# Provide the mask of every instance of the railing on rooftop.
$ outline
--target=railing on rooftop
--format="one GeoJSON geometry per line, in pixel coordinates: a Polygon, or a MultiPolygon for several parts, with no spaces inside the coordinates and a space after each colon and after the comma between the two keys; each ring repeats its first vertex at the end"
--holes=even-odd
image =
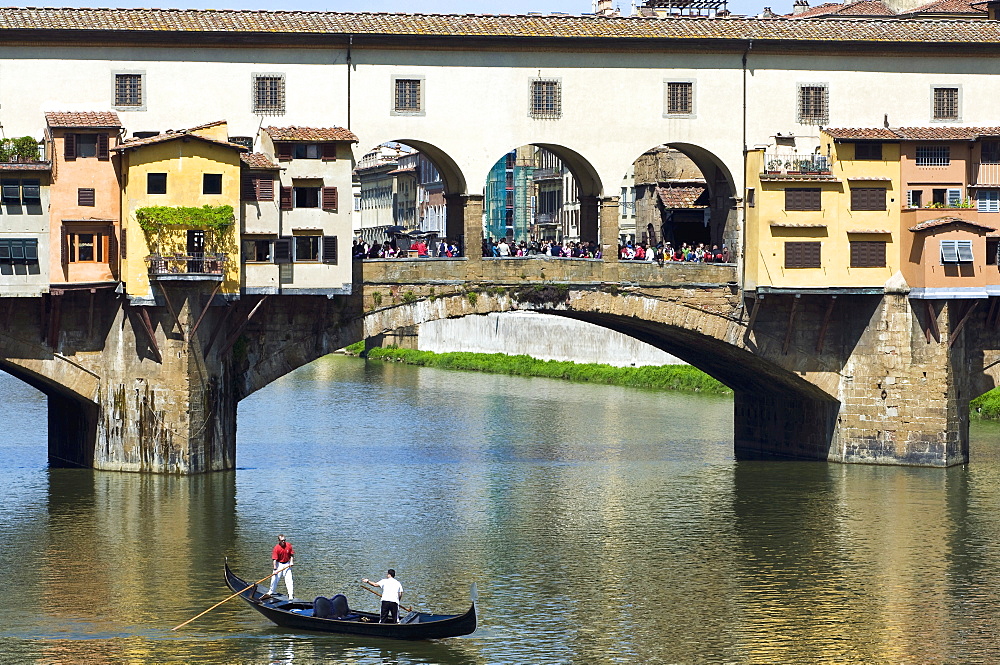
{"type": "Polygon", "coordinates": [[[1000,164],[983,163],[975,162],[973,165],[973,172],[970,184],[977,185],[995,185],[1000,186],[1000,164]]]}
{"type": "Polygon", "coordinates": [[[830,160],[824,155],[789,152],[765,152],[764,169],[765,174],[787,174],[826,175],[831,173],[830,160]]]}
{"type": "Polygon", "coordinates": [[[169,255],[161,254],[154,254],[146,257],[149,275],[157,277],[163,277],[187,275],[223,275],[228,258],[226,253],[190,253],[169,255]]]}

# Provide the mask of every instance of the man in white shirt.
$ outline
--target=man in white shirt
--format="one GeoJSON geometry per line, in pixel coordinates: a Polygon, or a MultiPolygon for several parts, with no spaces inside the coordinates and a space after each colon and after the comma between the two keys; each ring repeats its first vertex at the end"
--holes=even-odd
{"type": "Polygon", "coordinates": [[[380,623],[398,623],[398,612],[399,604],[403,591],[401,584],[395,578],[395,570],[390,568],[387,572],[387,577],[377,582],[371,582],[366,578],[362,580],[365,583],[380,587],[382,590],[381,610],[380,623]]]}

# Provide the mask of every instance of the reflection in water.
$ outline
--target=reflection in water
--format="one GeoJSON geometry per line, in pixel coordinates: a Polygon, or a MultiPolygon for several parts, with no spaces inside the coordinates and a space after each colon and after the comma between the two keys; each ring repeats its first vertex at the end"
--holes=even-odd
{"type": "Polygon", "coordinates": [[[35,394],[0,380],[14,407],[0,414],[0,427],[14,434],[0,445],[0,480],[7,489],[0,511],[0,534],[19,554],[0,558],[0,572],[20,601],[0,606],[0,662],[73,663],[442,663],[777,662],[818,663],[987,662],[1000,660],[996,608],[1000,602],[1000,465],[996,426],[976,425],[972,466],[946,470],[733,461],[731,401],[511,377],[493,377],[331,357],[298,371],[240,404],[239,471],[186,478],[45,469],[45,435],[36,430],[45,405],[35,394]],[[268,573],[274,535],[286,532],[296,548],[296,588],[305,598],[342,592],[360,609],[375,610],[379,599],[360,590],[359,581],[396,567],[410,602],[422,609],[457,612],[467,608],[469,583],[479,582],[480,629],[472,637],[417,644],[300,633],[275,627],[234,600],[175,633],[171,628],[227,596],[221,573],[223,558],[251,580],[268,573]]]}

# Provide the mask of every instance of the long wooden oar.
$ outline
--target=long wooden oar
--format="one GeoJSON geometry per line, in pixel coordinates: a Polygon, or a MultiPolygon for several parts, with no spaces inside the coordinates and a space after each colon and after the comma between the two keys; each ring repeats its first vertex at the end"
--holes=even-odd
{"type": "MultiPolygon", "coordinates": [[[[381,593],[369,587],[363,585],[360,587],[372,593],[381,597],[381,593]]],[[[413,612],[412,608],[401,605],[403,604],[398,604],[400,608],[404,609],[408,612],[413,612]]]]}
{"type": "Polygon", "coordinates": [[[216,604],[192,618],[173,628],[171,630],[175,631],[218,607],[233,598],[243,593],[247,590],[255,587],[256,585],[269,579],[280,572],[290,567],[290,565],[276,570],[269,575],[249,585],[243,589],[235,593],[216,604]]]}

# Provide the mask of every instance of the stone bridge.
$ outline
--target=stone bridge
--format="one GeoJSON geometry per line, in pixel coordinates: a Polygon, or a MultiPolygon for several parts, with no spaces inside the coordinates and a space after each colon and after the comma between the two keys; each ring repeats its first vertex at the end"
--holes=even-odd
{"type": "Polygon", "coordinates": [[[430,320],[523,309],[578,319],[631,335],[677,356],[724,382],[735,391],[735,454],[740,458],[808,459],[866,463],[947,466],[968,461],[968,400],[994,386],[998,359],[995,329],[1000,313],[944,302],[929,311],[913,309],[905,293],[865,296],[822,293],[792,295],[746,294],[739,289],[736,266],[532,258],[528,259],[484,259],[372,260],[355,263],[355,295],[335,298],[295,296],[246,297],[229,305],[213,305],[204,284],[169,286],[169,298],[156,307],[132,307],[113,290],[71,290],[37,299],[0,298],[0,367],[43,391],[49,398],[49,452],[51,464],[133,471],[193,473],[234,468],[238,401],[294,369],[356,341],[430,320]]]}

